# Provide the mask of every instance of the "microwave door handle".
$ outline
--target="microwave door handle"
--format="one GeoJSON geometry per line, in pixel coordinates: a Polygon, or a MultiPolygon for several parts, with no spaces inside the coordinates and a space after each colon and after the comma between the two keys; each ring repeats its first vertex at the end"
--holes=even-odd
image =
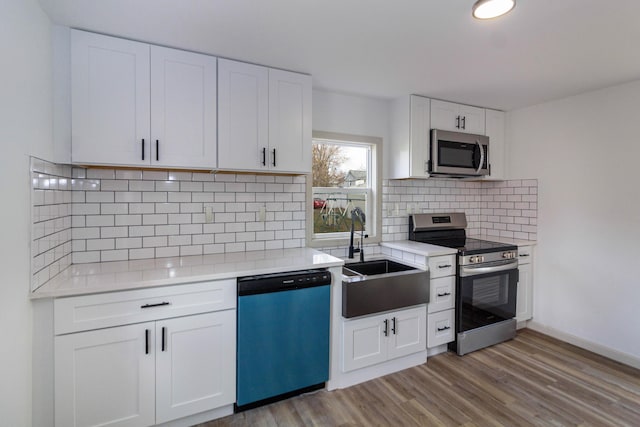
{"type": "Polygon", "coordinates": [[[483,148],[479,140],[476,140],[476,144],[478,145],[480,152],[480,162],[478,168],[476,169],[476,173],[480,173],[480,171],[482,168],[484,164],[485,156],[483,148]]]}

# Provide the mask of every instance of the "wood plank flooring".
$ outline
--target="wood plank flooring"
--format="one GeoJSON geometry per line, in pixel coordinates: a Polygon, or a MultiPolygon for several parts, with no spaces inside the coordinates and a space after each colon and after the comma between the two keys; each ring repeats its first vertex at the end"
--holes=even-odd
{"type": "Polygon", "coordinates": [[[426,364],[345,389],[330,392],[320,391],[230,416],[204,424],[199,427],[245,426],[522,426],[640,426],[640,371],[539,333],[524,328],[513,340],[460,357],[450,352],[430,358],[426,364]]]}

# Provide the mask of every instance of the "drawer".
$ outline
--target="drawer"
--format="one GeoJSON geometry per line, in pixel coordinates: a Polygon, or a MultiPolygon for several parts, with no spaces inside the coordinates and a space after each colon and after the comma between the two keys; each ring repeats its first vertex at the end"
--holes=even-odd
{"type": "Polygon", "coordinates": [[[430,314],[428,314],[427,321],[427,347],[430,348],[434,347],[454,341],[455,328],[454,319],[455,309],[430,314]]]}
{"type": "Polygon", "coordinates": [[[236,304],[236,279],[222,280],[127,291],[61,298],[54,300],[54,330],[56,335],[128,324],[234,308],[236,304]]]}
{"type": "Polygon", "coordinates": [[[430,257],[428,261],[430,273],[430,278],[435,278],[453,275],[455,274],[456,262],[455,255],[448,255],[444,256],[430,257]]]}
{"type": "Polygon", "coordinates": [[[532,262],[533,252],[533,247],[531,246],[522,246],[518,248],[518,263],[521,264],[528,264],[532,262]]]}
{"type": "Polygon", "coordinates": [[[434,279],[431,279],[430,284],[430,297],[428,305],[428,313],[434,313],[439,311],[451,309],[455,307],[455,276],[448,276],[434,279]]]}

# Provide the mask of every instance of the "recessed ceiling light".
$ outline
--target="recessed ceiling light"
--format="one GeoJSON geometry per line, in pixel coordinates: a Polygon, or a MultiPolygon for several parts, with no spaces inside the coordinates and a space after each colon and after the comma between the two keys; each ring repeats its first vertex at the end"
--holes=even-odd
{"type": "Polygon", "coordinates": [[[483,20],[495,18],[503,15],[512,10],[515,6],[515,0],[479,0],[473,5],[472,12],[474,18],[483,20]]]}

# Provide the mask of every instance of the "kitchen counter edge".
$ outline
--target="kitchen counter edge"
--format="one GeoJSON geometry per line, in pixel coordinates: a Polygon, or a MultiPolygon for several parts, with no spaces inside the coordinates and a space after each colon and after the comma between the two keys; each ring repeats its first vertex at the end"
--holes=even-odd
{"type": "Polygon", "coordinates": [[[285,249],[165,258],[80,264],[73,264],[30,294],[31,299],[54,298],[139,289],[225,279],[261,274],[279,273],[316,268],[327,268],[340,266],[344,264],[343,260],[312,248],[285,249]]]}

